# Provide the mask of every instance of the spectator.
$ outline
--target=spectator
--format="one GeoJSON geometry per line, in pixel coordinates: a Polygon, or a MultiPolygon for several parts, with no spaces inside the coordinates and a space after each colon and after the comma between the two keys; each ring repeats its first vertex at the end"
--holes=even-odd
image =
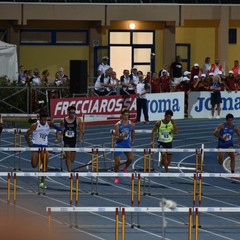
{"type": "Polygon", "coordinates": [[[182,80],[182,69],[181,58],[180,56],[176,56],[176,57],[175,61],[171,64],[170,69],[170,78],[172,81],[172,83],[171,83],[173,90],[182,80]]]}
{"type": "MultiPolygon", "coordinates": [[[[144,82],[148,84],[150,87],[152,75],[151,72],[147,72],[147,74],[145,78],[144,77],[144,82]]],[[[143,75],[143,73],[140,73],[140,75],[143,75]]]]}
{"type": "Polygon", "coordinates": [[[130,79],[134,82],[133,83],[135,87],[139,81],[138,73],[137,75],[138,69],[135,67],[133,67],[130,76],[129,74],[130,79]]]}
{"type": "Polygon", "coordinates": [[[239,79],[240,71],[239,61],[237,60],[234,61],[234,66],[232,68],[233,74],[236,79],[239,79]]]}
{"type": "Polygon", "coordinates": [[[42,75],[41,84],[45,86],[48,86],[49,80],[48,82],[49,71],[48,70],[44,70],[42,73],[42,75]]]}
{"type": "Polygon", "coordinates": [[[219,119],[220,117],[220,110],[221,112],[220,104],[222,103],[221,94],[221,80],[219,75],[215,75],[217,76],[214,76],[212,85],[210,87],[211,92],[212,90],[211,97],[211,106],[212,104],[211,111],[211,119],[214,118],[215,107],[217,104],[217,114],[216,119],[219,119]]]}
{"type": "Polygon", "coordinates": [[[194,76],[196,76],[200,77],[202,73],[202,72],[199,67],[199,64],[197,63],[195,63],[192,68],[191,71],[191,78],[190,78],[192,82],[194,76]]]}
{"type": "Polygon", "coordinates": [[[29,79],[29,83],[33,86],[40,86],[41,82],[41,79],[40,74],[38,69],[34,69],[33,72],[33,76],[29,79]]]}
{"type": "Polygon", "coordinates": [[[165,70],[167,71],[169,77],[169,75],[168,68],[166,64],[163,64],[163,66],[161,70],[159,72],[158,77],[160,78],[162,75],[162,71],[165,70]]]}
{"type": "MultiPolygon", "coordinates": [[[[160,93],[161,91],[160,81],[157,77],[157,74],[154,72],[152,76],[151,83],[147,85],[150,85],[151,87],[151,93],[160,93]]],[[[144,82],[146,83],[145,80],[144,82]]]]}
{"type": "Polygon", "coordinates": [[[218,76],[219,72],[223,72],[221,73],[224,74],[224,70],[222,66],[221,67],[219,59],[215,59],[215,63],[211,65],[210,73],[211,71],[215,77],[217,74],[218,76]]]}
{"type": "Polygon", "coordinates": [[[144,83],[143,80],[143,75],[139,75],[139,82],[136,87],[135,94],[136,94],[137,108],[137,117],[136,122],[140,122],[141,118],[141,111],[143,110],[144,117],[145,121],[145,124],[148,124],[149,122],[148,110],[147,101],[147,92],[149,89],[149,88],[148,84],[144,83]]]}
{"type": "Polygon", "coordinates": [[[170,78],[168,72],[166,70],[162,70],[162,75],[159,80],[160,84],[160,91],[163,92],[170,92],[170,78]]]}
{"type": "Polygon", "coordinates": [[[190,88],[190,80],[189,78],[185,76],[181,82],[176,86],[176,91],[183,91],[184,93],[184,113],[185,117],[188,117],[188,95],[190,88]]]}
{"type": "Polygon", "coordinates": [[[116,72],[114,71],[112,71],[111,74],[111,76],[107,91],[109,92],[109,95],[116,95],[117,93],[117,88],[119,84],[119,81],[116,76],[116,72]]]}
{"type": "Polygon", "coordinates": [[[107,89],[108,85],[109,87],[110,82],[111,74],[113,70],[114,69],[110,68],[106,70],[104,74],[100,75],[97,79],[95,83],[95,90],[94,88],[95,93],[99,96],[103,96],[108,94],[110,92],[107,89]]]}
{"type": "Polygon", "coordinates": [[[234,91],[237,92],[238,90],[238,86],[236,78],[234,77],[234,73],[231,69],[229,72],[229,75],[225,78],[225,82],[224,80],[226,90],[232,92],[230,91],[234,91]]]}
{"type": "Polygon", "coordinates": [[[200,91],[209,91],[210,89],[210,84],[208,79],[206,75],[207,74],[202,73],[201,76],[201,84],[200,91]]]}
{"type": "Polygon", "coordinates": [[[105,71],[110,68],[110,67],[108,63],[109,58],[107,56],[103,56],[102,59],[102,63],[98,66],[98,70],[97,75],[99,76],[106,73],[105,72],[105,71]]]}
{"type": "Polygon", "coordinates": [[[63,83],[60,72],[56,72],[55,75],[55,79],[54,84],[57,86],[62,86],[63,84],[63,83]]]}
{"type": "Polygon", "coordinates": [[[22,64],[19,68],[18,81],[18,85],[21,86],[26,86],[27,84],[27,73],[26,75],[25,69],[23,65],[22,64]]]}
{"type": "Polygon", "coordinates": [[[62,67],[60,67],[58,73],[59,71],[60,77],[60,78],[63,84],[64,84],[69,80],[68,77],[64,72],[64,68],[62,67]]]}
{"type": "Polygon", "coordinates": [[[210,73],[211,66],[210,61],[210,57],[206,57],[205,60],[204,64],[202,68],[202,72],[207,75],[208,75],[209,71],[210,73]]]}
{"type": "Polygon", "coordinates": [[[133,81],[130,77],[129,74],[129,70],[125,69],[123,72],[123,74],[120,78],[120,80],[122,87],[121,93],[122,95],[129,94],[134,94],[135,88],[133,81]]]}

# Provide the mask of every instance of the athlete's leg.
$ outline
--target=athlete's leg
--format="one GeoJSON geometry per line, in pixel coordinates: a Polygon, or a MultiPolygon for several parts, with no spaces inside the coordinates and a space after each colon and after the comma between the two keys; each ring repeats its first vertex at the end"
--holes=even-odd
{"type": "Polygon", "coordinates": [[[120,159],[120,155],[118,156],[114,156],[115,161],[114,170],[115,172],[119,172],[120,159]]]}
{"type": "Polygon", "coordinates": [[[126,170],[131,163],[132,163],[134,156],[135,155],[131,152],[125,152],[126,157],[127,155],[127,160],[125,164],[125,168],[126,170]]]}
{"type": "Polygon", "coordinates": [[[235,156],[233,152],[229,152],[228,154],[230,158],[230,167],[231,173],[234,173],[235,169],[235,156]]]}
{"type": "Polygon", "coordinates": [[[222,165],[224,160],[224,152],[219,152],[218,155],[217,159],[218,157],[218,161],[219,165],[222,165]]]}
{"type": "Polygon", "coordinates": [[[32,152],[31,163],[32,167],[34,168],[38,166],[38,162],[39,156],[38,157],[39,153],[37,152],[32,152]]]}

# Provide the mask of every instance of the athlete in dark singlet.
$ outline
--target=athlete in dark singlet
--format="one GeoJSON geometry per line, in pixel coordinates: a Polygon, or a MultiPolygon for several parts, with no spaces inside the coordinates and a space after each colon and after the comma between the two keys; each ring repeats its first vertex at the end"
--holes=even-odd
{"type": "MultiPolygon", "coordinates": [[[[80,142],[81,136],[81,119],[75,116],[76,107],[74,106],[69,106],[68,109],[68,116],[61,120],[60,125],[64,130],[63,135],[64,147],[74,148],[76,147],[76,143],[77,141],[80,142]]],[[[75,151],[67,151],[65,152],[66,158],[66,165],[69,172],[71,172],[72,168],[71,167],[75,159],[76,153],[75,151]]]]}

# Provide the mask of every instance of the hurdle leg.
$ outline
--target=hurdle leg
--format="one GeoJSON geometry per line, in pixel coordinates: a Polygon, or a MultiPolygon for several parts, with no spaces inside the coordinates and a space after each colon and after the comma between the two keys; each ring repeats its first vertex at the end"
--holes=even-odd
{"type": "MultiPolygon", "coordinates": [[[[21,171],[21,153],[19,150],[18,155],[18,170],[21,171]]],[[[22,145],[22,137],[21,130],[19,130],[19,147],[23,146],[22,145]]]]}
{"type": "MultiPolygon", "coordinates": [[[[14,129],[14,147],[16,147],[16,143],[17,133],[16,129],[14,129]]],[[[13,167],[15,172],[16,170],[16,153],[14,150],[14,166],[13,167]]]]}
{"type": "Polygon", "coordinates": [[[119,215],[118,208],[116,208],[115,211],[115,240],[118,240],[119,238],[119,215]]]}

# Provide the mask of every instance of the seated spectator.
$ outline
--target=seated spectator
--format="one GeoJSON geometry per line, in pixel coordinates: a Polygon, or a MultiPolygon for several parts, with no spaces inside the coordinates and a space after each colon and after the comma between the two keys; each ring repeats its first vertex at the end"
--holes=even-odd
{"type": "Polygon", "coordinates": [[[129,76],[131,80],[132,80],[135,87],[136,87],[137,83],[138,85],[139,79],[137,72],[138,72],[138,71],[136,67],[133,67],[130,75],[129,76]]]}
{"type": "Polygon", "coordinates": [[[99,76],[106,73],[105,72],[105,71],[110,68],[110,67],[108,63],[109,58],[107,56],[103,56],[102,59],[102,63],[100,63],[98,67],[98,71],[97,75],[99,76]]]}
{"type": "Polygon", "coordinates": [[[202,72],[207,75],[208,75],[209,71],[210,73],[211,66],[210,61],[210,57],[206,57],[205,60],[204,64],[202,68],[202,72]]]}
{"type": "Polygon", "coordinates": [[[64,68],[62,67],[60,67],[58,73],[59,71],[60,77],[60,78],[63,84],[64,84],[69,80],[68,77],[64,72],[64,68]]]}
{"type": "MultiPolygon", "coordinates": [[[[162,75],[159,80],[160,82],[160,91],[163,92],[170,92],[170,83],[171,85],[170,81],[171,83],[170,78],[168,72],[165,70],[163,70],[162,73],[162,75]]],[[[173,91],[175,91],[175,87],[174,86],[173,91]]]]}
{"type": "Polygon", "coordinates": [[[234,61],[234,66],[232,68],[233,74],[236,79],[239,79],[240,74],[240,70],[239,61],[237,60],[234,61]]]}
{"type": "Polygon", "coordinates": [[[188,96],[190,88],[190,78],[189,78],[185,76],[185,78],[184,76],[182,80],[176,87],[176,91],[181,92],[181,91],[184,92],[184,97],[185,95],[184,102],[184,114],[186,118],[188,115],[188,96]]]}
{"type": "Polygon", "coordinates": [[[201,80],[198,76],[199,75],[195,75],[194,74],[193,79],[190,83],[190,90],[193,91],[201,91],[201,86],[203,85],[200,84],[201,80]]]}
{"type": "Polygon", "coordinates": [[[26,86],[27,84],[27,75],[25,69],[23,65],[22,64],[19,68],[18,81],[18,85],[21,86],[26,86]]]}
{"type": "Polygon", "coordinates": [[[229,73],[229,75],[225,78],[224,83],[226,90],[230,92],[233,91],[237,92],[238,90],[238,86],[236,78],[235,79],[234,74],[232,70],[230,70],[229,73]]]}
{"type": "Polygon", "coordinates": [[[168,68],[166,64],[163,64],[163,68],[159,71],[158,77],[159,79],[162,75],[162,71],[165,70],[168,72],[168,76],[169,75],[168,68]]]}
{"type": "Polygon", "coordinates": [[[200,90],[201,91],[209,91],[210,89],[210,84],[209,80],[206,75],[207,74],[202,73],[204,74],[201,74],[200,90]]]}
{"type": "Polygon", "coordinates": [[[33,75],[29,80],[29,84],[33,86],[40,86],[41,82],[41,79],[40,74],[38,69],[34,69],[33,71],[33,75]]]}
{"type": "Polygon", "coordinates": [[[109,90],[106,88],[109,86],[110,82],[111,74],[113,70],[114,69],[110,68],[105,71],[105,74],[100,75],[97,79],[95,83],[94,92],[95,90],[96,95],[100,96],[104,96],[109,94],[109,90]]]}
{"type": "Polygon", "coordinates": [[[192,68],[191,73],[191,81],[193,81],[193,77],[196,76],[200,77],[202,73],[202,72],[199,67],[199,64],[197,63],[195,63],[192,68]]]}
{"type": "Polygon", "coordinates": [[[62,86],[63,84],[63,83],[60,72],[56,72],[55,75],[55,79],[54,84],[57,86],[62,86]]]}
{"type": "Polygon", "coordinates": [[[129,75],[129,70],[125,69],[123,72],[123,74],[120,78],[120,82],[122,86],[121,93],[122,95],[129,94],[134,94],[135,92],[135,88],[133,80],[132,81],[129,75]]]}
{"type": "MultiPolygon", "coordinates": [[[[152,75],[151,72],[147,72],[147,74],[145,78],[144,79],[144,83],[147,83],[150,87],[152,75]]],[[[141,75],[143,75],[142,73],[141,75]]]]}
{"type": "Polygon", "coordinates": [[[109,93],[109,95],[116,95],[117,93],[117,86],[119,85],[119,81],[116,76],[116,72],[114,71],[112,71],[111,74],[111,76],[109,84],[107,90],[109,93]]]}
{"type": "Polygon", "coordinates": [[[44,86],[48,86],[49,80],[48,82],[49,71],[48,70],[44,70],[42,73],[41,85],[42,84],[44,86]]]}
{"type": "Polygon", "coordinates": [[[160,80],[161,79],[157,78],[157,75],[155,71],[152,75],[151,84],[150,82],[151,89],[151,93],[160,93],[161,91],[160,80]]]}

